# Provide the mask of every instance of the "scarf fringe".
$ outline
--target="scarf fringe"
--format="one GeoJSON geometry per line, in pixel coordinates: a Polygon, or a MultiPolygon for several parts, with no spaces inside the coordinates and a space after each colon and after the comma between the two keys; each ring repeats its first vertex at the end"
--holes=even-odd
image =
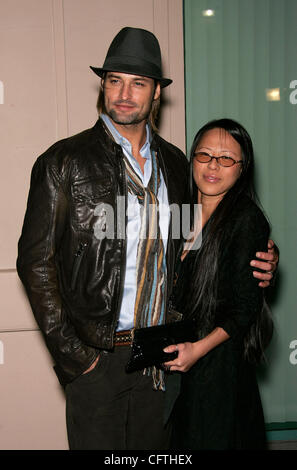
{"type": "Polygon", "coordinates": [[[165,391],[165,383],[164,376],[165,378],[164,371],[154,366],[149,368],[145,368],[143,371],[143,375],[147,375],[148,376],[152,375],[153,383],[153,389],[157,391],[165,391]]]}

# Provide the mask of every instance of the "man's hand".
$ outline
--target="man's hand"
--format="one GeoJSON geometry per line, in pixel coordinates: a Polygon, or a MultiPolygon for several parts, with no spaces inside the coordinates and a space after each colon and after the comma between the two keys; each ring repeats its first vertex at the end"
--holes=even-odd
{"type": "Polygon", "coordinates": [[[279,262],[278,250],[276,250],[273,240],[268,240],[268,252],[257,252],[256,257],[265,261],[252,260],[250,264],[252,266],[260,269],[266,271],[266,273],[259,272],[257,271],[253,271],[254,277],[260,279],[259,286],[264,288],[269,286],[274,272],[277,268],[278,260],[279,262]]]}
{"type": "Polygon", "coordinates": [[[98,355],[94,362],[91,365],[87,370],[83,372],[83,375],[88,373],[95,368],[99,360],[99,355],[98,355]]]}

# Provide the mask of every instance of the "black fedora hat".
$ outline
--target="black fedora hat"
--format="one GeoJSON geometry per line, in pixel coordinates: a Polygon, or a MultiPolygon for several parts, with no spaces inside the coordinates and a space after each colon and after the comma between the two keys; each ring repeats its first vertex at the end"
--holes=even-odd
{"type": "Polygon", "coordinates": [[[172,83],[172,79],[162,78],[161,53],[159,43],[156,37],[150,32],[146,30],[138,28],[124,27],[114,38],[109,48],[102,68],[90,67],[98,76],[103,77],[104,72],[111,71],[143,76],[155,79],[159,81],[162,88],[167,86],[172,83]]]}

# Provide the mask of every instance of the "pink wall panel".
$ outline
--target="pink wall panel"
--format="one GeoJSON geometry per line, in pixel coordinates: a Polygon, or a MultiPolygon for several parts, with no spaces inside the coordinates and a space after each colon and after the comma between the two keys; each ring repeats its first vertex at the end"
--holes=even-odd
{"type": "Polygon", "coordinates": [[[29,302],[25,296],[23,287],[15,271],[0,272],[1,311],[0,320],[0,333],[6,331],[31,330],[35,330],[38,328],[32,313],[29,302]]]}
{"type": "Polygon", "coordinates": [[[4,90],[4,99],[0,109],[1,181],[1,192],[4,197],[0,197],[0,211],[3,221],[0,227],[0,269],[15,268],[16,246],[24,213],[31,166],[37,155],[48,146],[51,141],[56,138],[56,109],[55,70],[54,63],[52,2],[48,0],[40,1],[1,1],[0,27],[1,60],[0,77],[4,90]]]}
{"type": "Polygon", "coordinates": [[[0,334],[0,352],[2,349],[2,365],[0,361],[0,450],[25,450],[68,449],[65,421],[65,399],[61,388],[56,379],[48,353],[40,339],[40,331],[26,332],[19,331],[0,334]]]}

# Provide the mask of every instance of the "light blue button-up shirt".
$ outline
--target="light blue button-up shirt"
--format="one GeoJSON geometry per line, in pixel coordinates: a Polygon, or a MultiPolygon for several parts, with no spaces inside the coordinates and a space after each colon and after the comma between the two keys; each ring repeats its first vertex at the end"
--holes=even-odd
{"type": "MultiPolygon", "coordinates": [[[[117,330],[125,330],[133,328],[134,324],[134,308],[137,288],[136,273],[136,264],[138,243],[141,224],[140,205],[136,196],[128,192],[127,217],[127,224],[126,233],[127,245],[126,267],[123,296],[117,330]]],[[[131,143],[118,132],[107,115],[102,114],[100,116],[108,128],[116,142],[121,146],[124,153],[135,171],[143,183],[144,187],[147,187],[151,176],[152,166],[150,144],[151,136],[150,127],[146,124],[146,140],[139,153],[146,159],[144,166],[143,174],[138,163],[132,154],[132,148],[131,143]]],[[[166,253],[170,214],[167,190],[162,172],[160,170],[160,184],[158,192],[160,228],[164,246],[164,253],[166,253]]]]}

